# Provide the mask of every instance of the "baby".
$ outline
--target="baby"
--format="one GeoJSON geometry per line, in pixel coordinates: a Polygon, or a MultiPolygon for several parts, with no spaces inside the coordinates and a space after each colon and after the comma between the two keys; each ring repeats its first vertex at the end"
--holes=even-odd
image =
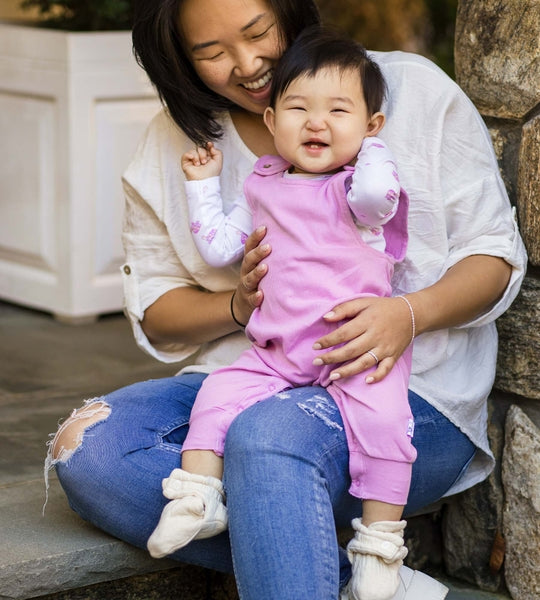
{"type": "Polygon", "coordinates": [[[246,236],[259,225],[267,226],[266,242],[272,246],[268,271],[260,284],[265,298],[247,323],[246,332],[253,345],[231,366],[217,370],[206,378],[192,411],[189,432],[182,449],[182,469],[175,469],[164,482],[164,494],[170,499],[147,545],[153,557],[168,555],[192,540],[213,536],[227,528],[222,457],[227,429],[236,415],[253,404],[297,386],[316,385],[324,387],[334,399],[342,416],[350,453],[351,495],[362,499],[362,518],[352,520],[355,535],[347,547],[353,574],[348,590],[358,600],[385,600],[393,596],[399,584],[398,571],[407,552],[403,539],[406,522],[400,519],[407,499],[415,450],[412,444],[414,425],[408,402],[411,344],[386,377],[376,382],[372,374],[380,360],[372,350],[373,366],[367,373],[341,378],[313,354],[315,341],[336,327],[323,318],[337,304],[363,296],[390,296],[393,265],[404,258],[407,242],[408,197],[400,185],[393,156],[377,136],[386,119],[380,110],[386,87],[381,72],[361,45],[319,27],[306,30],[285,53],[274,74],[271,102],[263,116],[280,156],[262,156],[245,182],[245,199],[239,199],[227,216],[223,212],[219,181],[223,155],[212,143],[182,156],[194,239],[204,259],[218,267],[240,258],[246,236]]]}

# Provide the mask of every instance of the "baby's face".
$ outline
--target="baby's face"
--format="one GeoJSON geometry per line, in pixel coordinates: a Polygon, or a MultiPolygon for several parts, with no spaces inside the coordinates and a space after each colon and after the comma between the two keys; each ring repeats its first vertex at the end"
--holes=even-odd
{"type": "Polygon", "coordinates": [[[294,166],[295,172],[302,173],[332,173],[355,159],[364,138],[370,132],[370,119],[362,90],[360,75],[351,69],[341,72],[333,68],[324,68],[313,76],[302,76],[292,82],[276,103],[275,110],[268,109],[265,115],[265,122],[274,136],[275,145],[279,154],[294,166]]]}

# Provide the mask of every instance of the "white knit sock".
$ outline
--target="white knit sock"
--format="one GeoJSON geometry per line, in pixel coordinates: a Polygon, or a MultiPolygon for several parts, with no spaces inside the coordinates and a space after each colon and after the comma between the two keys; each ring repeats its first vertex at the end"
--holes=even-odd
{"type": "Polygon", "coordinates": [[[352,575],[349,585],[349,592],[355,600],[388,600],[393,597],[399,585],[399,570],[408,551],[404,544],[403,537],[406,521],[383,521],[372,523],[368,528],[362,524],[361,519],[353,519],[352,525],[356,532],[354,537],[347,546],[348,555],[352,565],[352,575]]]}
{"type": "Polygon", "coordinates": [[[224,494],[222,482],[217,478],[203,476],[187,472],[180,469],[175,469],[168,478],[163,480],[163,494],[171,500],[164,508],[157,526],[147,542],[147,546],[150,553],[154,558],[161,558],[170,554],[183,547],[193,540],[211,537],[220,533],[227,528],[227,512],[224,502],[224,494]]]}

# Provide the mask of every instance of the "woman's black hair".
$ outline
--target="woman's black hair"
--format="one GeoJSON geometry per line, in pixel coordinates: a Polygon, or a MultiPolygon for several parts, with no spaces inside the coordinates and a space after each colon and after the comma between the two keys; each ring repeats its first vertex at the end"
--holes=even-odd
{"type": "MultiPolygon", "coordinates": [[[[134,23],[132,32],[133,50],[138,63],[147,73],[157,92],[161,101],[167,108],[170,115],[177,124],[195,143],[202,144],[210,140],[219,138],[222,134],[222,128],[217,118],[219,113],[232,108],[235,104],[212,91],[204,85],[196,73],[184,49],[178,28],[179,14],[182,0],[134,0],[134,23]]],[[[314,0],[266,0],[275,17],[283,39],[284,47],[288,47],[304,28],[320,22],[319,12],[314,0]]]]}
{"type": "Polygon", "coordinates": [[[302,76],[312,76],[324,68],[335,68],[339,71],[356,70],[359,75],[369,116],[379,111],[386,94],[387,88],[384,77],[378,65],[369,55],[364,47],[359,43],[337,32],[331,28],[316,25],[305,29],[288,48],[284,53],[275,70],[272,81],[272,89],[270,101],[270,106],[275,107],[276,101],[287,89],[293,81],[302,76]]]}

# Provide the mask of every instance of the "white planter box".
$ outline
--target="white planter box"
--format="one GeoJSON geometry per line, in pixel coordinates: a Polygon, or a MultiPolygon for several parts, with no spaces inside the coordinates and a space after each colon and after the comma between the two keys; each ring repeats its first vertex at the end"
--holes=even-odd
{"type": "Polygon", "coordinates": [[[120,178],[144,129],[161,106],[143,71],[138,67],[132,54],[130,32],[70,33],[0,23],[0,298],[50,312],[65,320],[76,321],[119,310],[123,306],[119,267],[124,259],[120,237],[123,212],[123,197],[120,178]]]}

